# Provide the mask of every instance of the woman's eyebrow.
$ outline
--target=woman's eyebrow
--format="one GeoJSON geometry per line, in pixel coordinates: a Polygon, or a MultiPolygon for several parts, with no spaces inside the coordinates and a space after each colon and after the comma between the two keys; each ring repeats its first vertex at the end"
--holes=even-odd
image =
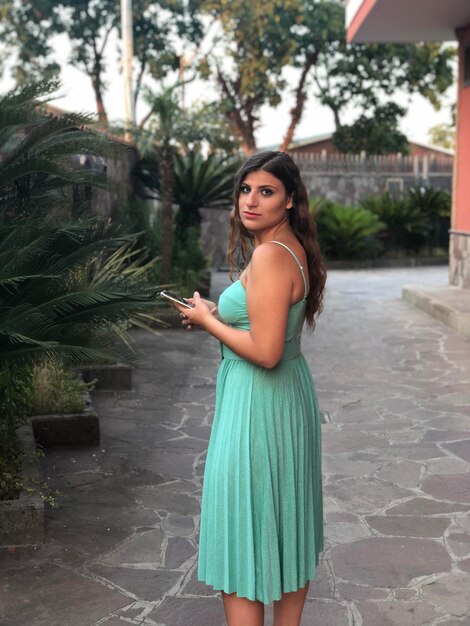
{"type": "MultiPolygon", "coordinates": [[[[277,187],[273,185],[265,184],[267,185],[261,185],[256,188],[260,189],[267,188],[277,189],[277,187]]],[[[252,186],[246,183],[243,183],[242,186],[249,187],[251,188],[252,186]]]]}

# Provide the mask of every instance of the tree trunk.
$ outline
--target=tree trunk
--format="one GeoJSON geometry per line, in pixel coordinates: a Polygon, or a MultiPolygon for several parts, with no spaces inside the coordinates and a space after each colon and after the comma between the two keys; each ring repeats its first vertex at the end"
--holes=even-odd
{"type": "Polygon", "coordinates": [[[305,85],[308,74],[313,65],[315,65],[318,57],[317,53],[308,56],[302,71],[296,91],[295,104],[290,111],[291,120],[285,136],[280,147],[280,151],[286,152],[292,141],[295,131],[301,119],[307,97],[305,90],[305,85]]]}
{"type": "Polygon", "coordinates": [[[171,281],[173,246],[173,197],[174,175],[174,168],[173,155],[171,146],[164,146],[160,151],[159,165],[161,185],[162,214],[161,219],[161,254],[160,283],[164,284],[171,281]]]}
{"type": "Polygon", "coordinates": [[[242,140],[242,150],[247,157],[256,152],[256,141],[254,135],[254,129],[255,119],[253,112],[255,104],[252,100],[244,103],[239,96],[237,86],[231,83],[224,76],[219,68],[217,68],[217,76],[219,84],[224,95],[231,103],[232,109],[226,115],[232,127],[234,134],[242,140]]]}
{"type": "Polygon", "coordinates": [[[106,124],[108,123],[108,119],[104,104],[102,89],[101,77],[99,75],[95,75],[91,77],[92,79],[92,83],[95,94],[95,97],[97,109],[98,119],[100,123],[106,124]]]}
{"type": "Polygon", "coordinates": [[[332,110],[334,116],[335,126],[335,130],[337,131],[341,129],[343,127],[342,126],[339,115],[339,109],[331,106],[330,107],[331,111],[332,110]]]}
{"type": "Polygon", "coordinates": [[[248,157],[256,151],[256,141],[254,135],[253,128],[243,120],[240,114],[232,111],[226,115],[228,119],[235,135],[241,139],[241,147],[244,154],[248,157]]]}
{"type": "Polygon", "coordinates": [[[242,144],[241,146],[244,153],[247,157],[251,156],[256,150],[256,143],[253,135],[249,136],[243,137],[242,144]]]}

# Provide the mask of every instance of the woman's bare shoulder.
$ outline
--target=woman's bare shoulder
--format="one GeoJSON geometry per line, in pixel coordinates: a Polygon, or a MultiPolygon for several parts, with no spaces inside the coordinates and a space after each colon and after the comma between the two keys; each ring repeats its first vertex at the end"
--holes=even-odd
{"type": "Polygon", "coordinates": [[[290,273],[289,265],[285,263],[285,259],[283,247],[271,242],[266,242],[256,247],[253,252],[247,277],[247,283],[252,277],[256,277],[262,281],[269,281],[275,277],[277,281],[283,278],[287,281],[290,280],[290,273]]]}
{"type": "Polygon", "coordinates": [[[283,257],[283,247],[273,242],[266,242],[257,246],[254,250],[252,256],[251,263],[256,262],[259,264],[269,263],[275,261],[282,261],[283,257]]]}
{"type": "Polygon", "coordinates": [[[266,242],[256,247],[251,258],[254,258],[256,252],[257,257],[267,262],[278,261],[283,264],[287,254],[294,253],[297,258],[301,263],[306,257],[305,251],[298,240],[284,242],[280,245],[274,242],[266,242]],[[287,247],[290,252],[286,250],[285,246],[287,247]]]}

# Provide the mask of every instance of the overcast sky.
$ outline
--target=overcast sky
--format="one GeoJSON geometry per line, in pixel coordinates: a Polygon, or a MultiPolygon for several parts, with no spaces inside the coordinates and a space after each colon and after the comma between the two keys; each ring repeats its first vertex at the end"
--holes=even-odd
{"type": "MultiPolygon", "coordinates": [[[[402,93],[394,99],[409,110],[402,121],[401,129],[410,140],[428,143],[428,128],[440,123],[450,123],[450,105],[456,100],[456,89],[455,84],[448,92],[444,100],[445,104],[440,111],[435,112],[430,103],[420,96],[410,98],[402,93]]],[[[53,101],[58,107],[72,111],[96,112],[96,106],[90,78],[76,68],[68,64],[62,71],[63,86],[61,92],[65,97],[53,101]]],[[[291,87],[287,89],[282,102],[277,108],[263,107],[261,111],[260,125],[256,135],[258,147],[272,145],[280,142],[287,128],[289,120],[288,113],[293,103],[292,90],[295,83],[291,79],[291,87]]],[[[110,120],[115,121],[124,119],[124,90],[122,76],[119,72],[119,66],[116,62],[116,48],[110,40],[109,50],[113,52],[109,56],[106,83],[108,88],[105,94],[105,106],[110,120]]],[[[321,106],[311,97],[305,108],[302,120],[296,130],[296,140],[311,136],[334,131],[333,115],[328,108],[321,106]]],[[[195,81],[186,86],[186,104],[216,96],[216,90],[205,83],[195,81]]],[[[59,58],[68,58],[68,45],[65,36],[55,45],[59,58]]],[[[137,120],[141,119],[146,111],[145,104],[140,104],[137,110],[137,120]]],[[[11,81],[5,76],[2,83],[2,92],[12,85],[11,81]]],[[[347,123],[353,121],[355,112],[351,111],[343,120],[347,123]]],[[[292,79],[295,77],[295,70],[289,70],[285,76],[292,79]]]]}

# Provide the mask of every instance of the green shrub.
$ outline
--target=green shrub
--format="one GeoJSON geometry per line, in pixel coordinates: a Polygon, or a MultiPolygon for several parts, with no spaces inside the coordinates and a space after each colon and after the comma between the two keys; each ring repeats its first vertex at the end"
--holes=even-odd
{"type": "Polygon", "coordinates": [[[0,369],[0,500],[17,498],[22,486],[20,478],[21,460],[21,452],[16,429],[24,423],[27,412],[26,398],[31,388],[30,375],[30,367],[13,367],[9,365],[3,365],[0,369]]]}
{"type": "Polygon", "coordinates": [[[312,214],[316,217],[321,210],[327,210],[331,209],[335,206],[339,205],[333,201],[323,197],[309,197],[309,209],[312,214]]]}
{"type": "Polygon", "coordinates": [[[374,236],[384,225],[375,214],[365,209],[357,207],[347,207],[329,202],[316,211],[315,215],[317,224],[320,247],[325,256],[332,259],[356,259],[377,256],[381,248],[374,236]]]}
{"type": "Polygon", "coordinates": [[[190,226],[183,230],[177,230],[175,234],[175,245],[173,251],[173,255],[172,278],[176,284],[179,292],[191,296],[198,287],[202,270],[206,268],[206,261],[203,255],[199,241],[199,228],[196,226],[190,226]]]}
{"type": "Polygon", "coordinates": [[[178,205],[179,210],[176,216],[176,229],[184,229],[188,226],[199,225],[201,218],[199,208],[213,208],[230,210],[233,205],[233,185],[234,177],[240,165],[239,161],[230,157],[222,159],[219,154],[213,153],[204,158],[198,151],[190,151],[184,154],[175,153],[174,203],[178,205]]]}
{"type": "Polygon", "coordinates": [[[426,219],[428,224],[428,231],[424,245],[433,248],[444,248],[448,250],[451,207],[451,196],[447,191],[430,188],[413,188],[407,191],[405,198],[408,205],[416,210],[419,210],[426,219]]]}
{"type": "Polygon", "coordinates": [[[386,249],[403,249],[409,251],[416,251],[425,244],[427,236],[431,228],[429,219],[423,212],[420,207],[408,202],[406,197],[394,198],[387,192],[380,195],[371,195],[360,202],[361,207],[375,214],[384,224],[383,229],[378,233],[378,237],[382,240],[386,249]]]}
{"type": "Polygon", "coordinates": [[[315,215],[318,227],[318,235],[322,250],[328,258],[360,258],[365,256],[372,258],[380,254],[395,257],[421,253],[440,255],[447,254],[449,238],[448,232],[450,224],[451,196],[448,192],[430,188],[410,189],[399,197],[392,197],[388,192],[381,194],[368,196],[360,202],[360,207],[345,207],[325,198],[312,197],[309,201],[310,211],[315,215]]]}
{"type": "Polygon", "coordinates": [[[22,456],[19,444],[15,436],[9,443],[8,447],[1,447],[0,452],[0,500],[11,500],[18,497],[22,487],[21,474],[21,468],[22,456]]]}
{"type": "Polygon", "coordinates": [[[122,227],[124,232],[138,235],[137,246],[146,248],[151,258],[158,256],[160,252],[160,245],[159,230],[155,221],[155,217],[152,213],[153,208],[149,200],[135,196],[127,200],[122,200],[118,203],[116,211],[116,220],[122,227]]]}

